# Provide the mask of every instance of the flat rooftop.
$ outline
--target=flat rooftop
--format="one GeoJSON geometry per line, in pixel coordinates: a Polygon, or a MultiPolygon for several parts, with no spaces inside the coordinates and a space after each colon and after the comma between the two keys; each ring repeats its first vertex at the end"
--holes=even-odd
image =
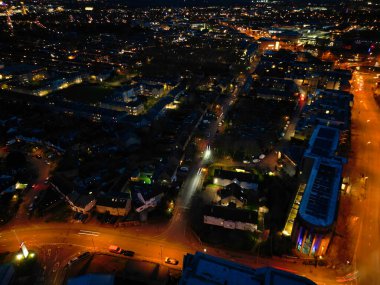
{"type": "Polygon", "coordinates": [[[306,150],[306,155],[310,154],[314,156],[331,157],[335,156],[335,153],[337,149],[339,141],[339,130],[334,128],[318,125],[314,131],[310,139],[309,143],[309,147],[307,151],[306,150]]]}
{"type": "Polygon", "coordinates": [[[195,254],[187,254],[184,258],[184,264],[182,277],[179,283],[181,285],[205,285],[209,284],[218,285],[236,285],[240,284],[249,285],[300,285],[315,284],[315,283],[306,278],[287,272],[268,267],[257,269],[257,270],[241,264],[199,252],[195,254]]]}
{"type": "Polygon", "coordinates": [[[328,227],[332,225],[335,219],[338,199],[340,191],[340,186],[342,170],[342,162],[339,160],[318,158],[315,161],[302,199],[299,212],[300,217],[305,221],[317,227],[328,227]]]}

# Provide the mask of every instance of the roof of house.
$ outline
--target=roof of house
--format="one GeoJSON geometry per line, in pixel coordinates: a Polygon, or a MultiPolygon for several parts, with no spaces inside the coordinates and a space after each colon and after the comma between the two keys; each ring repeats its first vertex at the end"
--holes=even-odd
{"type": "Polygon", "coordinates": [[[85,207],[95,199],[93,196],[87,195],[82,195],[75,191],[74,191],[67,195],[67,196],[70,201],[76,206],[82,208],[84,208],[85,207]]]}
{"type": "Polygon", "coordinates": [[[231,183],[224,188],[219,191],[218,194],[221,198],[222,199],[232,196],[233,196],[239,200],[239,201],[243,202],[247,200],[246,190],[245,190],[237,184],[235,183],[231,183]]]}
{"type": "Polygon", "coordinates": [[[223,220],[228,220],[257,224],[258,220],[258,212],[250,210],[239,209],[230,207],[216,206],[212,205],[208,205],[204,207],[204,215],[209,216],[220,218],[225,219],[223,220]]]}
{"type": "Polygon", "coordinates": [[[214,177],[217,178],[233,180],[235,179],[241,182],[257,182],[257,178],[254,174],[248,173],[237,172],[220,169],[216,169],[214,173],[214,177]]]}
{"type": "Polygon", "coordinates": [[[134,207],[139,207],[143,205],[143,203],[139,198],[137,194],[140,193],[144,199],[146,201],[163,193],[163,189],[160,186],[152,184],[146,184],[142,182],[131,182],[129,186],[130,192],[131,190],[131,195],[134,207]]]}
{"type": "Polygon", "coordinates": [[[115,208],[124,208],[126,207],[126,203],[131,199],[131,197],[129,193],[109,193],[105,194],[102,194],[98,196],[96,200],[97,200],[96,204],[100,206],[115,208]],[[125,195],[120,195],[120,194],[124,194],[125,195]]]}

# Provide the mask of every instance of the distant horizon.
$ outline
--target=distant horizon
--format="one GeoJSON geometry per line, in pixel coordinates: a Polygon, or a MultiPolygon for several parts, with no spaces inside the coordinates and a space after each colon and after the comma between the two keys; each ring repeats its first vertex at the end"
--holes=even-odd
{"type": "MultiPolygon", "coordinates": [[[[138,0],[140,1],[132,0],[127,0],[123,1],[117,0],[111,0],[117,2],[123,2],[130,6],[140,7],[147,6],[203,6],[212,5],[219,6],[240,5],[248,5],[252,4],[252,0],[138,0]]],[[[339,0],[287,0],[287,2],[296,3],[305,3],[303,4],[311,3],[316,4],[327,3],[337,3],[341,1],[339,0]]],[[[279,0],[268,0],[268,2],[275,2],[279,0]]]]}

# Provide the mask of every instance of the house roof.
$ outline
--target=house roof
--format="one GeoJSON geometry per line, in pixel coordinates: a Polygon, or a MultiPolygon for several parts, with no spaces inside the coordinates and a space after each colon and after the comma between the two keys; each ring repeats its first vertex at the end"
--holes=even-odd
{"type": "Polygon", "coordinates": [[[231,183],[221,190],[218,193],[222,200],[223,199],[232,196],[233,196],[242,202],[244,202],[246,199],[246,194],[243,188],[239,186],[239,185],[235,183],[231,183]]]}
{"type": "Polygon", "coordinates": [[[244,222],[248,223],[257,224],[258,220],[258,212],[250,210],[238,209],[230,207],[216,206],[212,205],[208,205],[204,207],[204,215],[220,218],[223,218],[224,220],[228,220],[244,222]]]}
{"type": "Polygon", "coordinates": [[[229,171],[221,169],[216,169],[214,173],[214,177],[217,178],[233,180],[235,179],[241,182],[249,182],[254,183],[252,182],[257,182],[257,178],[254,174],[248,173],[237,172],[229,171]]]}
{"type": "Polygon", "coordinates": [[[151,184],[147,184],[140,182],[131,182],[129,186],[134,207],[139,207],[143,205],[143,202],[139,199],[137,194],[140,192],[145,201],[147,201],[152,198],[157,196],[163,192],[163,190],[161,186],[151,184]]]}
{"type": "Polygon", "coordinates": [[[94,197],[92,196],[79,194],[78,192],[74,191],[67,196],[70,201],[76,206],[82,208],[83,208],[93,201],[94,199],[94,197]]]}
{"type": "Polygon", "coordinates": [[[102,206],[116,208],[125,208],[127,202],[131,199],[131,195],[128,193],[109,193],[107,194],[102,194],[97,197],[97,205],[102,206]],[[122,194],[124,195],[119,195],[122,194]]]}

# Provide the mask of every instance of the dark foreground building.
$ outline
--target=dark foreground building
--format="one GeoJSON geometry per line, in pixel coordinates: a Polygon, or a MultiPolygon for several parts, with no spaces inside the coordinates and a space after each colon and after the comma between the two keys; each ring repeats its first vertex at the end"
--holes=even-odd
{"type": "Polygon", "coordinates": [[[224,259],[205,254],[197,251],[196,254],[187,254],[184,258],[183,273],[179,285],[205,285],[209,284],[218,285],[233,284],[256,285],[264,285],[268,284],[275,285],[315,285],[315,283],[308,279],[294,274],[269,267],[255,269],[224,259]]]}

